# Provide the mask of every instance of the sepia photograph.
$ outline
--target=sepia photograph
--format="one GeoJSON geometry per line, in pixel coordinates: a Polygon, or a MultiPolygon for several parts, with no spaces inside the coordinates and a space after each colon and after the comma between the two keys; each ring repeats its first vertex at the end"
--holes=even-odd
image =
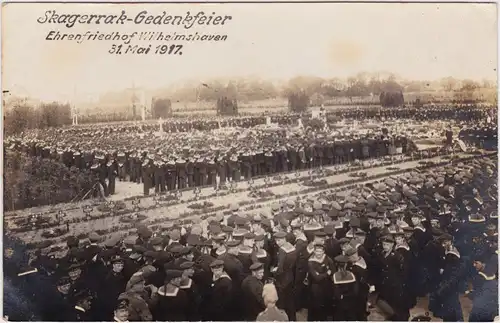
{"type": "Polygon", "coordinates": [[[499,320],[498,273],[498,23],[497,3],[296,3],[10,3],[1,5],[1,77],[3,124],[3,299],[1,317],[6,321],[78,322],[83,321],[396,321],[491,322],[499,320]]]}

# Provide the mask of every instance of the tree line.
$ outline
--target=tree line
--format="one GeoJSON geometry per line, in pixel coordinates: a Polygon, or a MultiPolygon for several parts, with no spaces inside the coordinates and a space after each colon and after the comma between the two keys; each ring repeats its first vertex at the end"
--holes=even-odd
{"type": "Polygon", "coordinates": [[[69,104],[63,104],[55,102],[47,103],[41,103],[38,107],[34,107],[23,101],[13,103],[11,108],[4,110],[4,133],[8,135],[22,132],[28,129],[41,129],[55,127],[59,127],[65,125],[69,125],[72,123],[71,108],[69,104]]]}
{"type": "Polygon", "coordinates": [[[158,92],[159,96],[168,97],[174,101],[186,102],[207,101],[216,101],[222,96],[228,96],[243,102],[272,99],[280,97],[288,98],[291,92],[304,92],[312,99],[312,104],[329,99],[343,97],[352,99],[358,97],[373,97],[378,100],[379,96],[384,92],[388,93],[401,92],[405,93],[412,92],[441,92],[456,93],[456,96],[469,96],[481,89],[496,88],[495,84],[486,80],[479,82],[471,80],[461,80],[449,77],[434,82],[426,81],[412,81],[402,80],[393,74],[387,73],[361,73],[345,79],[337,78],[325,78],[310,76],[298,76],[282,83],[275,83],[268,80],[243,78],[227,80],[210,80],[202,82],[195,82],[187,83],[173,90],[166,89],[158,92]]]}
{"type": "MultiPolygon", "coordinates": [[[[461,80],[449,77],[434,82],[422,81],[407,81],[399,79],[392,73],[360,73],[347,79],[335,78],[323,78],[311,76],[297,76],[285,82],[280,83],[254,78],[241,78],[229,80],[214,80],[187,83],[174,89],[159,90],[155,92],[149,118],[168,117],[172,115],[172,102],[213,102],[213,108],[226,114],[232,114],[237,110],[233,108],[220,110],[221,106],[236,107],[238,102],[243,103],[279,98],[288,98],[290,110],[301,111],[308,106],[329,105],[329,102],[347,99],[346,104],[380,104],[384,106],[400,106],[407,93],[417,93],[422,103],[430,101],[442,101],[435,92],[442,91],[451,94],[451,100],[462,101],[484,100],[496,102],[496,84],[486,80],[479,82],[471,80],[461,80]],[[482,96],[482,89],[490,90],[492,98],[482,96]],[[231,104],[221,104],[226,102],[231,104]]],[[[31,106],[22,100],[13,103],[11,108],[4,110],[4,130],[6,134],[19,133],[26,129],[55,127],[71,124],[71,106],[56,102],[44,103],[36,107],[31,106]]],[[[96,114],[81,114],[78,119],[79,123],[111,122],[141,120],[140,110],[137,106],[131,115],[127,107],[118,111],[103,108],[96,114]]]]}

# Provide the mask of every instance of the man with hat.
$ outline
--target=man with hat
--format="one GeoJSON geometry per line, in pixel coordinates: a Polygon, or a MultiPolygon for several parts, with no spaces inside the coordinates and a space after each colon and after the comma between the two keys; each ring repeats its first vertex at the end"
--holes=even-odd
{"type": "Polygon", "coordinates": [[[257,214],[258,215],[253,216],[251,220],[251,231],[257,236],[261,235],[265,236],[266,234],[266,233],[262,226],[262,218],[261,216],[257,214]]]}
{"type": "Polygon", "coordinates": [[[125,288],[128,281],[129,277],[126,277],[123,271],[124,265],[124,260],[116,253],[110,258],[111,269],[105,275],[101,283],[101,287],[98,293],[98,299],[95,305],[98,310],[103,313],[103,317],[108,317],[112,316],[114,310],[117,308],[119,295],[125,291],[125,288]]]}
{"type": "Polygon", "coordinates": [[[128,299],[121,299],[117,307],[114,312],[114,316],[113,318],[115,322],[128,322],[129,318],[130,318],[129,311],[130,304],[128,299]]]}
{"type": "Polygon", "coordinates": [[[332,275],[335,270],[334,262],[325,254],[325,247],[323,243],[316,243],[314,246],[314,250],[308,261],[308,284],[309,298],[308,314],[307,321],[327,321],[331,308],[331,302],[333,295],[331,280],[332,275]]]}
{"type": "Polygon", "coordinates": [[[181,233],[179,229],[175,228],[173,229],[172,229],[168,235],[169,236],[169,240],[167,244],[167,246],[172,246],[176,245],[178,246],[182,246],[182,244],[180,242],[181,237],[181,233]]]}
{"type": "Polygon", "coordinates": [[[177,254],[178,258],[174,260],[174,268],[180,268],[183,263],[185,262],[189,262],[193,261],[194,258],[193,251],[192,247],[182,246],[178,248],[177,254]]]}
{"type": "Polygon", "coordinates": [[[464,264],[457,249],[452,244],[453,237],[446,233],[437,238],[444,251],[444,259],[440,263],[440,278],[435,290],[432,291],[430,301],[429,308],[433,313],[435,317],[442,318],[444,322],[452,322],[463,321],[462,311],[459,299],[463,284],[462,283],[466,273],[464,264]]]}
{"type": "Polygon", "coordinates": [[[326,235],[325,246],[325,251],[327,255],[330,259],[334,259],[336,256],[341,254],[342,252],[339,240],[336,237],[335,223],[331,222],[324,226],[323,233],[324,231],[326,235]]]}
{"type": "Polygon", "coordinates": [[[294,301],[294,277],[297,258],[295,247],[286,241],[286,233],[281,231],[274,234],[275,242],[278,248],[277,254],[275,259],[277,260],[271,270],[274,277],[279,299],[278,302],[278,307],[284,309],[290,320],[294,321],[296,318],[296,311],[294,301]]]}
{"type": "Polygon", "coordinates": [[[69,276],[62,276],[56,283],[56,291],[53,293],[45,293],[45,297],[39,301],[42,302],[39,307],[41,319],[45,321],[76,321],[76,314],[74,309],[73,296],[71,289],[71,284],[69,276]]]}
{"type": "Polygon", "coordinates": [[[111,159],[105,164],[106,168],[107,180],[108,180],[107,191],[109,195],[114,195],[115,193],[115,186],[116,178],[118,175],[117,165],[115,161],[111,159]]]}
{"type": "Polygon", "coordinates": [[[418,213],[419,212],[412,211],[411,218],[413,229],[413,233],[409,244],[413,255],[411,264],[410,265],[411,276],[413,277],[412,282],[412,286],[409,286],[415,296],[420,297],[425,296],[427,287],[426,280],[426,266],[421,265],[426,263],[424,250],[428,243],[428,242],[432,240],[432,234],[429,230],[425,228],[422,222],[425,218],[418,213]]]}
{"type": "Polygon", "coordinates": [[[398,254],[394,252],[394,238],[390,235],[382,236],[382,253],[380,256],[379,262],[381,265],[381,279],[380,284],[375,288],[379,293],[379,298],[385,301],[393,309],[394,313],[390,320],[405,321],[409,320],[409,310],[408,303],[405,298],[404,283],[404,273],[401,265],[403,261],[398,254]]]}
{"type": "Polygon", "coordinates": [[[211,285],[211,289],[206,301],[206,317],[203,318],[203,321],[230,321],[238,319],[238,313],[234,311],[234,303],[233,288],[234,284],[230,277],[224,270],[224,262],[219,259],[213,261],[210,265],[213,275],[213,280],[211,285]]]}
{"type": "Polygon", "coordinates": [[[259,313],[265,309],[264,301],[262,297],[264,273],[264,264],[257,262],[250,266],[251,275],[248,276],[243,280],[241,288],[242,294],[242,298],[244,313],[242,319],[246,321],[255,321],[259,313]]]}
{"type": "Polygon", "coordinates": [[[190,261],[181,264],[179,268],[183,271],[179,288],[183,290],[187,293],[188,298],[188,302],[187,321],[200,321],[201,319],[200,307],[202,300],[200,292],[197,285],[192,278],[195,273],[195,263],[190,261]]]}
{"type": "Polygon", "coordinates": [[[143,184],[143,192],[145,196],[149,196],[149,192],[153,185],[153,168],[151,160],[150,161],[147,157],[145,159],[141,166],[141,172],[143,184]]]}
{"type": "Polygon", "coordinates": [[[345,254],[349,261],[347,269],[353,273],[356,279],[358,286],[357,298],[355,302],[354,301],[354,306],[358,307],[357,316],[356,321],[366,321],[368,313],[367,308],[368,298],[370,290],[370,286],[368,283],[368,267],[366,262],[363,258],[359,256],[356,246],[353,244],[351,244],[352,247],[347,250],[345,254]]]}
{"type": "Polygon", "coordinates": [[[234,228],[236,226],[235,221],[238,216],[239,205],[236,203],[234,203],[230,205],[230,210],[231,214],[229,215],[224,215],[224,217],[223,224],[234,228]]]}
{"type": "Polygon", "coordinates": [[[95,232],[90,232],[89,237],[90,245],[86,246],[85,252],[87,255],[86,259],[88,260],[86,261],[94,261],[94,263],[97,259],[96,255],[97,256],[101,251],[101,247],[96,244],[100,241],[100,235],[95,232]]]}
{"type": "Polygon", "coordinates": [[[338,255],[334,260],[338,270],[333,274],[334,292],[334,296],[333,300],[334,306],[333,321],[355,321],[358,316],[359,306],[356,306],[359,297],[356,291],[356,285],[357,283],[355,275],[351,271],[347,270],[347,265],[349,262],[349,258],[345,255],[338,255]]]}
{"type": "Polygon", "coordinates": [[[466,295],[471,298],[473,303],[472,310],[469,316],[469,321],[474,322],[491,322],[498,314],[498,279],[496,275],[497,265],[491,260],[496,260],[495,258],[491,258],[490,254],[486,252],[476,254],[473,258],[473,266],[477,273],[473,275],[472,284],[473,290],[466,290],[466,295]]]}
{"type": "Polygon", "coordinates": [[[127,157],[125,153],[121,151],[117,153],[117,157],[118,175],[120,181],[125,181],[127,176],[127,157]]]}
{"type": "Polygon", "coordinates": [[[226,239],[224,233],[220,232],[220,233],[214,235],[211,240],[212,246],[210,255],[214,258],[217,258],[227,252],[225,243],[226,239]]]}
{"type": "Polygon", "coordinates": [[[183,289],[180,288],[183,271],[181,270],[171,269],[173,270],[166,270],[165,284],[159,288],[157,292],[159,298],[157,303],[152,310],[153,320],[160,321],[186,321],[188,316],[189,302],[188,304],[189,298],[187,292],[183,289]]]}
{"type": "Polygon", "coordinates": [[[195,167],[193,161],[193,157],[189,156],[187,157],[186,158],[186,167],[185,165],[186,172],[187,184],[189,188],[191,188],[195,187],[195,167]]]}
{"type": "Polygon", "coordinates": [[[254,239],[255,243],[254,250],[252,257],[253,258],[253,262],[259,262],[263,264],[264,270],[264,275],[265,279],[268,279],[270,275],[270,268],[271,260],[270,256],[268,252],[265,248],[265,236],[261,234],[262,235],[256,235],[254,239]]]}
{"type": "Polygon", "coordinates": [[[244,277],[244,269],[243,265],[239,259],[238,254],[240,243],[238,240],[231,240],[226,243],[227,252],[219,256],[218,259],[224,261],[224,268],[227,273],[231,278],[234,283],[233,290],[235,291],[239,288],[244,277]]]}
{"type": "Polygon", "coordinates": [[[245,276],[251,274],[250,267],[253,263],[255,258],[254,253],[255,239],[255,235],[251,232],[245,232],[243,238],[243,243],[239,245],[238,254],[238,258],[243,265],[243,269],[245,276]]]}
{"type": "Polygon", "coordinates": [[[164,163],[161,157],[162,156],[156,156],[155,160],[153,164],[153,174],[154,180],[155,194],[157,194],[164,191],[161,189],[165,187],[165,178],[164,163]]]}
{"type": "Polygon", "coordinates": [[[88,289],[84,289],[74,295],[74,301],[75,305],[74,308],[76,316],[76,321],[97,321],[101,313],[98,311],[96,309],[93,305],[95,299],[95,295],[88,289]]]}
{"type": "Polygon", "coordinates": [[[306,301],[307,294],[306,292],[308,268],[308,262],[310,255],[309,251],[307,249],[309,244],[307,238],[302,229],[302,225],[299,221],[291,222],[292,232],[295,237],[295,247],[297,255],[294,287],[295,289],[295,301],[296,309],[299,310],[307,306],[306,301]]]}
{"type": "Polygon", "coordinates": [[[196,166],[198,170],[199,178],[198,176],[199,182],[199,186],[203,186],[207,185],[207,177],[208,167],[207,158],[201,157],[197,160],[196,165],[196,166]]]}
{"type": "Polygon", "coordinates": [[[185,159],[181,157],[176,160],[177,185],[177,188],[180,190],[185,188],[187,184],[187,175],[188,177],[187,170],[187,164],[185,159]]]}

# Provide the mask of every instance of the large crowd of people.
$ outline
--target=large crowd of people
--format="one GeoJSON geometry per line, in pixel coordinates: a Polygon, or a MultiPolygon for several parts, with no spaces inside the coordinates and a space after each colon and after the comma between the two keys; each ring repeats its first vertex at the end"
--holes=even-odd
{"type": "MultiPolygon", "coordinates": [[[[202,220],[168,221],[154,229],[139,223],[135,233],[127,236],[100,236],[92,231],[86,238],[76,234],[67,238],[62,258],[59,247],[46,240],[33,251],[6,231],[4,235],[4,315],[11,321],[293,321],[363,321],[372,320],[407,321],[420,296],[429,298],[428,312],[446,322],[464,321],[460,298],[464,294],[473,301],[468,321],[491,322],[498,314],[498,297],[497,156],[491,152],[455,161],[451,159],[448,165],[416,170],[362,185],[338,195],[326,192],[303,199],[275,202],[254,213],[243,212],[236,202],[228,210],[202,220]]],[[[63,129],[28,133],[5,140],[6,149],[30,156],[57,160],[69,167],[94,170],[97,182],[105,184],[107,194],[113,194],[108,167],[115,178],[144,184],[144,195],[154,187],[156,192],[208,185],[218,185],[215,179],[229,181],[408,152],[416,149],[412,139],[434,132],[447,134],[442,138],[448,143],[452,126],[461,126],[458,138],[481,149],[496,150],[496,125],[480,111],[464,105],[452,113],[448,107],[434,107],[407,118],[423,119],[404,122],[402,109],[383,110],[374,117],[344,112],[341,123],[327,123],[324,130],[301,129],[282,120],[272,120],[280,127],[261,127],[251,118],[235,118],[226,120],[247,120],[252,126],[221,126],[218,120],[202,131],[154,133],[156,128],[145,131],[123,131],[122,125],[63,129]],[[374,124],[366,119],[379,118],[374,124]]]]}
{"type": "Polygon", "coordinates": [[[153,188],[155,193],[209,185],[224,185],[228,182],[277,173],[389,155],[397,151],[404,153],[415,151],[416,147],[404,124],[419,122],[436,131],[435,120],[446,120],[451,125],[460,120],[469,122],[476,121],[475,128],[462,133],[462,140],[483,142],[488,130],[496,135],[496,128],[484,125],[485,111],[467,105],[453,108],[446,106],[421,108],[398,108],[386,109],[374,108],[333,110],[326,115],[326,127],[322,129],[310,129],[296,131],[296,125],[302,119],[300,114],[285,114],[268,117],[263,116],[184,120],[174,119],[165,121],[160,125],[153,123],[131,124],[87,125],[79,127],[50,129],[44,131],[34,130],[7,138],[4,142],[6,149],[24,153],[32,157],[49,158],[65,164],[68,168],[91,169],[102,190],[95,189],[94,197],[103,191],[105,196],[115,194],[116,180],[143,183],[143,192],[147,196],[153,188]],[[366,123],[374,119],[381,123],[395,121],[393,126],[384,127],[366,123]],[[263,128],[267,118],[281,127],[273,130],[263,128]],[[343,127],[337,130],[339,120],[350,120],[356,122],[343,127]],[[371,131],[359,132],[369,126],[371,131]],[[223,129],[238,129],[229,132],[223,129]]]}
{"type": "Polygon", "coordinates": [[[215,321],[256,320],[260,317],[278,317],[296,320],[297,311],[307,307],[307,320],[319,321],[336,320],[368,320],[369,303],[387,320],[406,321],[418,297],[430,295],[429,309],[435,316],[451,322],[464,320],[458,296],[464,293],[472,298],[473,306],[468,321],[491,321],[498,314],[497,299],[497,157],[481,157],[422,172],[412,172],[353,190],[344,197],[324,196],[299,203],[295,201],[272,205],[261,214],[245,215],[240,213],[237,205],[232,206],[228,215],[220,214],[203,221],[188,221],[182,225],[171,223],[154,232],[144,226],[138,226],[136,235],[105,240],[93,233],[81,241],[71,236],[67,241],[67,254],[61,259],[54,259],[49,242],[42,246],[28,265],[12,255],[23,251],[14,247],[5,256],[5,285],[16,288],[6,300],[5,313],[11,319],[55,321],[91,320],[146,321],[215,321]],[[30,311],[18,311],[23,300],[30,311]],[[273,287],[264,287],[266,283],[274,286],[278,297],[272,297],[273,287]]]}
{"type": "Polygon", "coordinates": [[[98,181],[102,186],[106,195],[115,193],[116,180],[143,183],[144,195],[148,195],[153,188],[156,193],[194,187],[215,186],[218,178],[219,185],[224,185],[230,181],[248,180],[253,177],[271,175],[278,173],[331,165],[383,156],[415,150],[415,145],[403,134],[396,135],[385,129],[375,129],[369,133],[360,134],[355,128],[345,133],[334,134],[325,131],[315,132],[291,131],[285,128],[271,129],[252,129],[243,133],[239,130],[221,133],[192,133],[188,136],[175,133],[157,137],[153,136],[135,140],[135,144],[126,144],[135,139],[128,136],[117,134],[99,142],[104,147],[110,147],[113,142],[120,148],[116,149],[87,150],[65,146],[64,135],[50,137],[58,145],[54,147],[38,140],[26,140],[11,144],[12,149],[18,149],[29,156],[54,159],[70,167],[75,167],[79,169],[92,169],[98,181]]]}

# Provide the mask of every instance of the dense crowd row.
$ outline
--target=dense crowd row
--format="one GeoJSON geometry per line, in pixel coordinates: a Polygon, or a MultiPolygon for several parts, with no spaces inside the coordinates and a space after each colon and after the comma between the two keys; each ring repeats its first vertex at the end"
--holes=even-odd
{"type": "Polygon", "coordinates": [[[106,195],[115,193],[116,180],[144,183],[144,195],[149,194],[152,187],[157,192],[210,185],[222,186],[231,181],[247,180],[253,177],[343,163],[389,155],[401,154],[417,150],[415,144],[406,137],[410,135],[404,125],[388,125],[387,128],[366,124],[366,128],[371,128],[368,133],[362,124],[347,123],[333,130],[309,131],[287,127],[239,129],[229,128],[225,131],[217,132],[191,132],[189,135],[178,133],[137,137],[137,134],[111,133],[105,137],[89,136],[80,136],[78,143],[67,133],[54,133],[43,140],[26,137],[11,140],[7,149],[23,153],[29,156],[55,160],[69,167],[75,167],[82,170],[92,169],[96,179],[102,186],[106,195]]]}
{"type": "Polygon", "coordinates": [[[154,232],[139,224],[136,234],[122,238],[114,236],[104,241],[94,233],[84,240],[68,237],[66,256],[55,259],[48,241],[28,264],[19,245],[5,253],[5,315],[14,320],[77,321],[175,321],[296,320],[296,311],[307,307],[307,321],[380,319],[406,321],[419,296],[430,295],[429,311],[446,322],[464,321],[458,295],[465,292],[474,304],[468,321],[491,321],[498,314],[497,178],[497,157],[481,157],[421,172],[413,171],[350,191],[344,197],[324,195],[306,200],[274,204],[261,214],[243,215],[235,204],[228,215],[220,214],[202,221],[168,224],[154,232]]]}

